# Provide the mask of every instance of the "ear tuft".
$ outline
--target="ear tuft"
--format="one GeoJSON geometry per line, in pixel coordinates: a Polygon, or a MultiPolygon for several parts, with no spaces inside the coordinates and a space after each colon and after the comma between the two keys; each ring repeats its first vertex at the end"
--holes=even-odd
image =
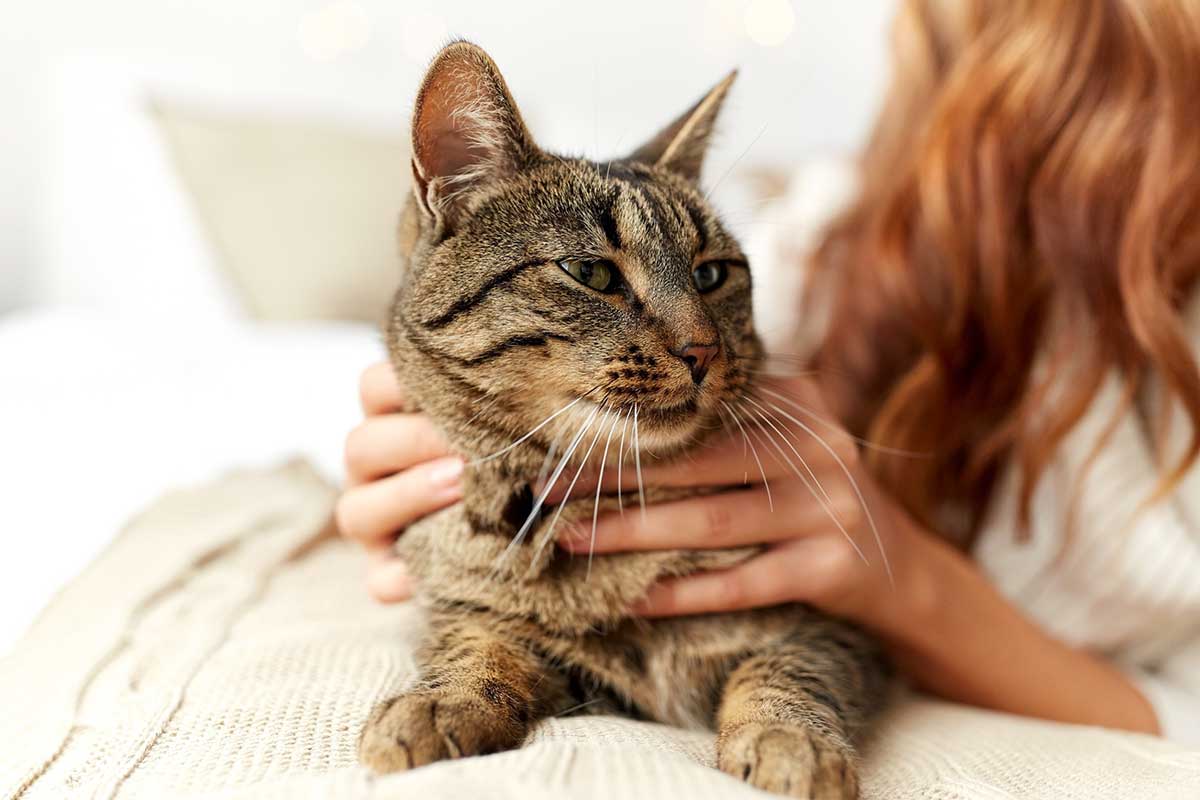
{"type": "Polygon", "coordinates": [[[412,125],[414,185],[421,206],[445,227],[453,227],[465,196],[485,181],[517,172],[529,164],[539,153],[498,68],[485,51],[470,42],[458,41],[447,46],[434,58],[424,78],[416,100],[412,125]]]}
{"type": "Polygon", "coordinates": [[[703,98],[634,152],[630,159],[658,166],[677,172],[693,182],[698,182],[704,158],[720,109],[737,74],[735,69],[708,92],[703,98]]]}

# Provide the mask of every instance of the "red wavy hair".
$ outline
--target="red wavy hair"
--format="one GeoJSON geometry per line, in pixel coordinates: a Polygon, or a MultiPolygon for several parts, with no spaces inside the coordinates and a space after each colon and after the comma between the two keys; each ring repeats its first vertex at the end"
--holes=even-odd
{"type": "Polygon", "coordinates": [[[894,27],[895,78],[862,161],[861,194],[829,229],[816,253],[810,297],[832,298],[831,325],[816,357],[833,402],[850,430],[878,444],[924,454],[916,458],[876,449],[862,454],[877,477],[918,521],[968,543],[981,522],[1001,468],[1013,459],[1021,471],[1020,520],[1025,528],[1033,489],[1065,436],[1078,422],[1113,369],[1123,378],[1127,409],[1149,375],[1155,374],[1192,420],[1191,439],[1180,462],[1163,465],[1160,498],[1196,460],[1200,448],[1200,372],[1179,312],[1200,275],[1200,3],[1183,0],[906,0],[894,27]]]}

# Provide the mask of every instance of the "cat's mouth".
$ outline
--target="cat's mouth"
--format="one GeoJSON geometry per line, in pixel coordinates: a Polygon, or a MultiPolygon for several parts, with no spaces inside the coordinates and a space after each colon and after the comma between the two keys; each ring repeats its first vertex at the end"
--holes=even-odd
{"type": "Polygon", "coordinates": [[[693,397],[671,404],[658,404],[642,403],[637,406],[637,423],[641,445],[662,455],[687,446],[691,442],[702,423],[703,414],[699,398],[693,397]]]}
{"type": "Polygon", "coordinates": [[[660,455],[676,451],[689,445],[695,438],[699,430],[711,427],[711,412],[703,394],[698,393],[684,398],[674,397],[643,398],[639,401],[600,406],[595,401],[585,402],[583,406],[574,410],[563,421],[563,436],[570,437],[584,431],[580,440],[583,451],[587,450],[592,419],[603,410],[604,415],[596,428],[601,432],[597,438],[606,430],[614,431],[614,444],[625,431],[631,442],[635,440],[660,455]]]}

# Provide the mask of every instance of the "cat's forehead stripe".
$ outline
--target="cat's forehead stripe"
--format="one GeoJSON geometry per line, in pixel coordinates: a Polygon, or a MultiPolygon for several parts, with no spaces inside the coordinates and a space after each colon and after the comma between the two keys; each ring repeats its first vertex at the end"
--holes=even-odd
{"type": "Polygon", "coordinates": [[[707,249],[709,236],[702,215],[699,210],[686,196],[682,201],[685,210],[690,219],[695,230],[698,242],[697,247],[697,252],[703,252],[707,249]]]}
{"type": "Polygon", "coordinates": [[[643,195],[632,184],[622,183],[622,197],[625,201],[625,206],[632,211],[626,218],[632,217],[636,222],[632,226],[634,235],[630,237],[632,240],[639,241],[643,240],[653,232],[650,212],[643,195]]]}
{"type": "MultiPolygon", "coordinates": [[[[708,244],[709,236],[700,211],[686,198],[677,197],[675,193],[644,181],[628,182],[620,179],[617,183],[619,190],[617,208],[623,212],[619,216],[626,229],[626,235],[620,239],[665,247],[674,247],[686,251],[688,240],[694,240],[693,254],[702,252],[708,244]]],[[[600,219],[603,228],[607,220],[600,219]]],[[[610,244],[614,238],[609,234],[610,244]]],[[[614,249],[621,248],[614,244],[614,249]]]]}
{"type": "Polygon", "coordinates": [[[616,217],[614,206],[619,195],[615,192],[610,195],[606,202],[601,203],[598,213],[598,221],[610,246],[615,250],[620,250],[622,246],[622,241],[616,217]]]}

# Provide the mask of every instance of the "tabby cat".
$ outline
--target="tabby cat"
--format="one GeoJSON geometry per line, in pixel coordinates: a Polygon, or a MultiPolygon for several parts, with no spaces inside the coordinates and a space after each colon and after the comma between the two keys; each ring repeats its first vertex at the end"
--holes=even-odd
{"type": "Polygon", "coordinates": [[[577,708],[716,729],[718,767],[761,788],[799,797],[854,798],[858,785],[853,741],[883,700],[887,671],[874,644],[859,630],[800,605],[657,621],[630,618],[629,609],[659,578],[734,565],[756,550],[650,552],[571,558],[553,545],[552,527],[590,528],[596,501],[602,511],[679,497],[682,492],[646,491],[643,498],[586,497],[546,510],[532,488],[543,477],[568,481],[583,462],[639,471],[642,457],[683,454],[737,412],[763,354],[752,324],[748,262],[697,188],[704,151],[733,74],[631,156],[605,163],[555,156],[536,147],[494,62],[473,44],[456,41],[436,56],[419,90],[412,124],[414,196],[401,221],[400,240],[405,269],[386,330],[392,363],[417,408],[429,414],[469,462],[463,502],[410,526],[398,544],[428,607],[428,631],[415,684],[371,713],[360,742],[360,759],[380,773],[518,747],[537,719],[577,708]]]}

